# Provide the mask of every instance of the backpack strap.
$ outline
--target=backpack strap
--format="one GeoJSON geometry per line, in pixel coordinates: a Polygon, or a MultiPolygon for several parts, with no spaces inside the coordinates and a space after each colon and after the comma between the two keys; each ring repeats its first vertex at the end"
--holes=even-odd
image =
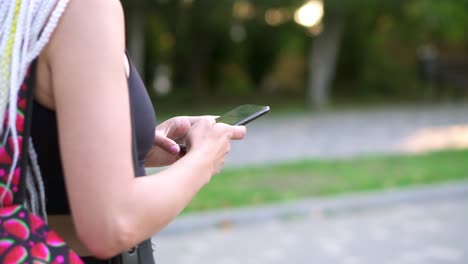
{"type": "Polygon", "coordinates": [[[30,135],[32,108],[33,89],[35,82],[36,68],[37,60],[34,60],[28,69],[25,79],[22,84],[18,93],[17,101],[16,122],[16,127],[17,135],[16,142],[19,148],[18,161],[14,169],[12,166],[12,162],[14,154],[14,139],[11,134],[7,129],[8,121],[8,113],[5,114],[5,119],[3,124],[5,133],[9,133],[6,138],[5,142],[0,147],[0,196],[6,189],[6,194],[2,201],[3,206],[15,204],[22,204],[25,198],[25,181],[28,147],[28,143],[30,135]],[[8,186],[9,172],[13,170],[13,178],[8,186]]]}
{"type": "Polygon", "coordinates": [[[32,62],[32,64],[28,70],[28,74],[26,78],[24,83],[25,91],[19,91],[24,93],[24,101],[26,104],[24,107],[24,128],[22,149],[20,153],[20,163],[19,163],[21,174],[20,172],[20,177],[18,193],[14,197],[14,202],[21,205],[24,201],[26,196],[26,179],[28,162],[28,154],[29,142],[31,135],[32,114],[34,93],[34,89],[36,81],[36,77],[37,59],[32,62]]]}

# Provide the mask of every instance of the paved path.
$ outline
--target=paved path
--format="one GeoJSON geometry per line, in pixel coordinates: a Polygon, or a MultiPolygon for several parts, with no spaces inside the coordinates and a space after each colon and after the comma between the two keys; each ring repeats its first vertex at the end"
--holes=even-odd
{"type": "Polygon", "coordinates": [[[306,264],[314,263],[327,264],[440,264],[468,264],[468,196],[424,203],[414,203],[398,204],[387,208],[357,211],[350,213],[331,215],[314,215],[302,218],[285,220],[273,219],[267,222],[236,228],[229,228],[222,230],[209,230],[157,237],[157,258],[158,263],[185,264],[266,264],[283,263],[306,264]]]}
{"type": "MultiPolygon", "coordinates": [[[[307,157],[317,157],[321,158],[350,156],[357,154],[386,153],[402,152],[407,150],[409,139],[429,128],[445,128],[457,125],[468,125],[468,104],[459,104],[455,105],[437,105],[413,107],[401,107],[331,112],[319,114],[303,114],[295,117],[287,116],[281,117],[267,116],[249,125],[248,137],[243,141],[234,143],[228,160],[227,165],[235,166],[285,160],[290,160],[307,157]]],[[[468,142],[465,137],[464,144],[468,142]]]]}
{"type": "MultiPolygon", "coordinates": [[[[185,264],[211,263],[218,264],[269,264],[280,263],[307,264],[311,263],[332,264],[440,264],[445,263],[468,264],[468,195],[423,201],[394,203],[390,206],[375,207],[332,214],[314,214],[288,219],[270,217],[267,221],[221,229],[203,229],[157,235],[156,258],[158,263],[185,264]]],[[[268,117],[251,124],[246,141],[234,143],[227,166],[237,166],[310,157],[319,158],[352,156],[358,154],[406,152],[408,140],[429,128],[442,129],[459,125],[468,126],[468,105],[391,108],[368,111],[352,111],[305,115],[294,117],[268,117]]]]}

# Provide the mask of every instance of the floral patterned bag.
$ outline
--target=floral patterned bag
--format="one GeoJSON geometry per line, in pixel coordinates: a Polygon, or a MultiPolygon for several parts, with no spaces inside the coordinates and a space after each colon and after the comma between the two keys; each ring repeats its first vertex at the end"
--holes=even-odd
{"type": "MultiPolygon", "coordinates": [[[[30,134],[30,126],[32,111],[33,88],[35,80],[35,68],[36,62],[33,62],[29,69],[18,95],[16,128],[17,132],[16,142],[12,136],[8,134],[6,142],[0,142],[0,203],[2,206],[0,208],[0,263],[11,264],[22,263],[26,264],[55,263],[59,264],[64,263],[83,263],[77,254],[68,248],[64,241],[52,230],[46,225],[45,221],[31,212],[23,206],[26,195],[26,182],[27,150],[30,134]],[[15,144],[19,147],[19,159],[15,168],[12,168],[12,161],[15,144]],[[13,177],[9,185],[7,179],[11,169],[14,171],[13,177]]],[[[5,133],[9,133],[8,129],[4,129],[5,133]]],[[[5,120],[4,126],[9,120],[5,120]]]]}

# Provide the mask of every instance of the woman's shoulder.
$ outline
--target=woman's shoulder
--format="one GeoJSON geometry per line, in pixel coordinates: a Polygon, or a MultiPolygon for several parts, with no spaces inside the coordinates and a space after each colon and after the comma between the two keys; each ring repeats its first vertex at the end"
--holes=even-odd
{"type": "Polygon", "coordinates": [[[99,44],[99,42],[110,43],[118,38],[124,37],[124,18],[122,5],[119,0],[70,0],[56,28],[47,48],[47,53],[60,53],[61,48],[65,48],[69,52],[69,43],[78,41],[81,45],[85,44],[89,48],[93,48],[94,44],[99,44]]]}
{"type": "MultiPolygon", "coordinates": [[[[74,23],[77,27],[81,24],[87,24],[86,21],[90,21],[94,22],[114,20],[119,19],[123,19],[123,10],[121,2],[118,0],[70,0],[66,7],[62,20],[68,18],[69,22],[76,22],[74,23]]],[[[100,26],[97,23],[96,26],[100,26]]]]}
{"type": "Polygon", "coordinates": [[[85,14],[99,13],[104,16],[113,14],[113,12],[122,12],[122,5],[120,0],[70,0],[67,6],[67,10],[71,10],[85,14]]]}

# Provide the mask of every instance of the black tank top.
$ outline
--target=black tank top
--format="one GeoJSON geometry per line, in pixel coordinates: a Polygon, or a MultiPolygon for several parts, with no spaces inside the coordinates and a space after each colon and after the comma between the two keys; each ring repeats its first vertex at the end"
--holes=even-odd
{"type": "MultiPolygon", "coordinates": [[[[70,210],[67,196],[65,188],[63,171],[58,141],[58,132],[56,114],[55,112],[45,108],[35,101],[33,107],[31,134],[38,157],[38,161],[44,182],[46,191],[46,206],[48,214],[69,214],[70,210]]],[[[144,85],[132,62],[130,60],[130,74],[128,80],[129,91],[132,119],[134,143],[137,153],[136,176],[141,176],[145,175],[144,164],[146,156],[153,143],[154,137],[154,131],[156,124],[156,119],[153,107],[144,85]]]]}

